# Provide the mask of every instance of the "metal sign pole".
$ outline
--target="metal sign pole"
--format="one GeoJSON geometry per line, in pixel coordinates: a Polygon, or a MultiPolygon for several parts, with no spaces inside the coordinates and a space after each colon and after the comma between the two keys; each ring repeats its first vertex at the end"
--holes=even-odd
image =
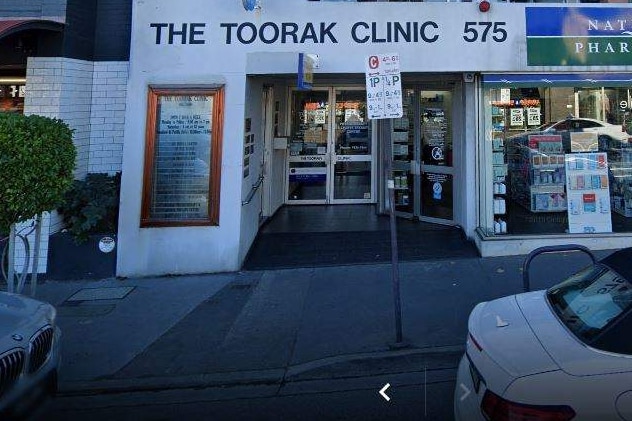
{"type": "Polygon", "coordinates": [[[392,284],[394,303],[396,339],[393,348],[400,348],[404,346],[402,336],[402,316],[398,260],[397,228],[396,224],[393,165],[392,126],[393,118],[401,118],[403,114],[400,63],[399,54],[380,54],[368,56],[365,61],[368,119],[389,120],[390,124],[381,124],[379,132],[381,148],[383,154],[384,176],[388,193],[388,204],[390,216],[391,253],[392,271],[392,284]]]}
{"type": "Polygon", "coordinates": [[[403,343],[401,298],[400,287],[398,261],[398,252],[397,231],[395,209],[395,204],[394,181],[392,159],[392,141],[390,133],[390,129],[388,135],[382,131],[383,143],[385,176],[387,180],[390,226],[391,250],[392,274],[392,284],[394,303],[396,340],[394,345],[399,346],[403,343]]]}
{"type": "Polygon", "coordinates": [[[8,249],[7,287],[7,291],[11,293],[15,292],[16,285],[15,284],[15,252],[16,230],[16,224],[14,223],[10,225],[8,249]]]}

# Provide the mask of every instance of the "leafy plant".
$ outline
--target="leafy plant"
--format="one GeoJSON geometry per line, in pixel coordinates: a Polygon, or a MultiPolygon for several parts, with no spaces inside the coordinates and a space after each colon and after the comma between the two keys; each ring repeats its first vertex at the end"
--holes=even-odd
{"type": "Polygon", "coordinates": [[[67,228],[72,234],[77,242],[84,242],[90,234],[109,233],[117,233],[121,172],[111,176],[104,173],[89,173],[84,180],[75,180],[71,188],[65,195],[65,202],[57,209],[63,216],[67,228]]]}
{"type": "Polygon", "coordinates": [[[62,202],[64,193],[72,184],[76,153],[72,138],[72,131],[63,121],[36,115],[8,114],[0,113],[0,232],[7,233],[11,224],[26,220],[38,214],[55,208],[62,202]]]}

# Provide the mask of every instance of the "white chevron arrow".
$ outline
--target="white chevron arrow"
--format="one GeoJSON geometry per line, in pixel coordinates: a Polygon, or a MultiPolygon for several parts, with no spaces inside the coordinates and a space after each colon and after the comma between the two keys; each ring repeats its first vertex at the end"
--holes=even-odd
{"type": "Polygon", "coordinates": [[[391,398],[384,392],[390,387],[390,383],[387,383],[379,392],[379,393],[387,402],[391,400],[391,398]]]}
{"type": "Polygon", "coordinates": [[[469,388],[462,383],[461,382],[460,386],[464,393],[462,395],[460,399],[460,401],[462,401],[468,397],[471,392],[469,388]]]}

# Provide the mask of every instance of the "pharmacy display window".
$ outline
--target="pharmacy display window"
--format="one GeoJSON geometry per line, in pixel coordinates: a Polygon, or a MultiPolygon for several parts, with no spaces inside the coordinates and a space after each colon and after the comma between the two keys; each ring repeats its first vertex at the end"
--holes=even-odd
{"type": "Polygon", "coordinates": [[[219,225],[219,209],[224,91],[222,87],[196,88],[172,88],[150,87],[148,95],[148,111],[147,118],[141,227],[219,225]]]}
{"type": "Polygon", "coordinates": [[[632,232],[632,85],[619,81],[631,79],[630,75],[611,75],[581,75],[487,75],[483,77],[482,110],[484,114],[484,126],[481,151],[482,181],[479,185],[480,203],[479,226],[486,236],[542,234],[584,234],[618,232],[632,232]]]}

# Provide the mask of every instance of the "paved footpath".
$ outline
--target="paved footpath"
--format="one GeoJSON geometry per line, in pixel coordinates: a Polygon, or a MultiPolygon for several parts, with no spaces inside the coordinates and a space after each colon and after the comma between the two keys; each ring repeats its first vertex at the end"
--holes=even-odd
{"type": "MultiPolygon", "coordinates": [[[[454,367],[463,349],[468,314],[476,303],[522,291],[522,267],[524,256],[473,258],[400,263],[403,333],[407,348],[392,349],[395,338],[391,264],[384,264],[259,271],[193,276],[70,282],[45,282],[38,287],[37,298],[56,304],[63,335],[60,386],[62,395],[86,394],[132,390],[161,390],[177,388],[286,383],[298,380],[378,375],[414,371],[430,364],[437,368],[454,367]]],[[[589,263],[588,257],[579,253],[542,255],[531,266],[533,290],[549,287],[589,263]]],[[[596,252],[598,258],[610,252],[596,252]]]]}

